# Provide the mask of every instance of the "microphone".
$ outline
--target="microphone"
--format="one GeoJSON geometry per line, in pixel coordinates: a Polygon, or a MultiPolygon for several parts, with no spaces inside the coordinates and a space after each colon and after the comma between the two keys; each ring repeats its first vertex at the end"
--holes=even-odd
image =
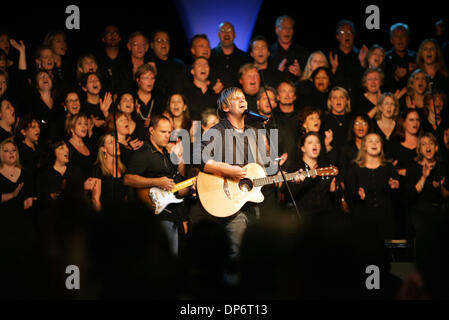
{"type": "Polygon", "coordinates": [[[257,119],[261,121],[267,121],[269,118],[265,116],[259,114],[248,110],[247,108],[244,113],[245,114],[257,119]]]}

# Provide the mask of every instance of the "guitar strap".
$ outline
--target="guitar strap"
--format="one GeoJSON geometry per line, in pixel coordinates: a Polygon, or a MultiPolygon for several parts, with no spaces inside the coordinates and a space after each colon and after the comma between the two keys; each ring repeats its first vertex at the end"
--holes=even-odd
{"type": "Polygon", "coordinates": [[[170,164],[173,169],[174,173],[172,177],[171,178],[175,180],[175,183],[176,182],[180,182],[183,178],[181,174],[179,172],[177,168],[172,162],[168,153],[169,152],[164,152],[164,156],[166,160],[170,164]],[[177,177],[178,179],[176,179],[177,177]]]}
{"type": "MultiPolygon", "coordinates": [[[[179,172],[177,168],[172,162],[170,159],[169,153],[165,150],[164,155],[166,161],[170,164],[174,171],[174,173],[171,178],[177,183],[183,180],[182,176],[179,172]]],[[[180,204],[170,204],[161,212],[167,212],[171,214],[172,214],[177,210],[183,210],[180,208],[184,208],[184,204],[182,203],[178,203],[180,204]]],[[[179,225],[179,222],[175,222],[178,223],[179,225]]]]}

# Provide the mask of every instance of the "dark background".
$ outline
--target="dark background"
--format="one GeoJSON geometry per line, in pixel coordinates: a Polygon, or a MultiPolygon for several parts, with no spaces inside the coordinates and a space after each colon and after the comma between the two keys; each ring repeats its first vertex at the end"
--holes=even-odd
{"type": "MultiPolygon", "coordinates": [[[[157,28],[166,28],[171,34],[172,54],[190,64],[189,42],[173,0],[139,2],[132,0],[119,2],[65,1],[54,3],[44,1],[29,3],[16,2],[2,3],[0,27],[7,29],[11,36],[17,40],[22,39],[26,44],[28,57],[34,54],[34,50],[41,42],[48,31],[54,29],[65,29],[65,21],[68,16],[65,12],[66,7],[72,3],[80,7],[81,30],[66,30],[68,41],[68,55],[75,59],[83,52],[94,52],[101,49],[101,32],[106,24],[117,24],[122,34],[122,44],[126,43],[127,36],[134,31],[140,30],[149,35],[157,28]]],[[[377,1],[373,2],[361,1],[362,2],[335,1],[328,3],[320,1],[295,1],[289,2],[270,0],[264,0],[252,35],[265,35],[271,43],[275,41],[274,24],[277,16],[285,14],[293,16],[296,20],[295,41],[312,50],[318,49],[327,50],[336,46],[335,33],[336,22],[344,18],[353,21],[356,28],[356,46],[379,44],[390,50],[388,30],[393,23],[400,22],[409,24],[411,35],[410,48],[416,50],[423,39],[434,36],[435,30],[434,23],[440,19],[448,20],[444,4],[433,0],[425,2],[395,2],[377,1]],[[380,30],[366,30],[365,21],[368,16],[364,11],[369,4],[376,4],[380,10],[380,30]]]]}

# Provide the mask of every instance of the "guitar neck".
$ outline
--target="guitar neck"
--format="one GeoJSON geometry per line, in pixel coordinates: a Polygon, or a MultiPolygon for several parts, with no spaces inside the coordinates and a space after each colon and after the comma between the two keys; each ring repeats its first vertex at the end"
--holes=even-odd
{"type": "Polygon", "coordinates": [[[177,184],[172,188],[171,192],[174,193],[185,188],[192,186],[197,177],[194,177],[187,180],[181,182],[177,184]]]}
{"type": "MultiPolygon", "coordinates": [[[[282,175],[276,175],[274,176],[269,176],[262,178],[254,179],[253,183],[255,187],[258,187],[274,183],[279,183],[284,181],[282,175]]],[[[317,175],[317,170],[316,169],[312,170],[304,171],[300,174],[305,177],[309,177],[315,175],[317,175]]],[[[284,174],[285,177],[287,181],[293,180],[298,174],[299,173],[297,170],[296,172],[288,173],[284,174]]]]}
{"type": "MultiPolygon", "coordinates": [[[[329,166],[331,167],[319,168],[311,170],[306,170],[300,173],[298,171],[291,173],[284,174],[286,180],[289,181],[295,178],[295,176],[299,174],[305,178],[315,177],[313,176],[327,177],[336,176],[338,173],[338,168],[334,166],[329,166]]],[[[270,176],[262,178],[254,179],[253,182],[254,186],[257,187],[263,186],[269,184],[283,182],[284,180],[282,175],[277,175],[273,176],[270,176]]]]}

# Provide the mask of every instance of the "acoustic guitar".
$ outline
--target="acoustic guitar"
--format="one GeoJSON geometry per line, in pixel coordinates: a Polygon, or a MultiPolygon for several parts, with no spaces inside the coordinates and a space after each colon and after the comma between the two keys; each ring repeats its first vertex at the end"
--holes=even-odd
{"type": "MultiPolygon", "coordinates": [[[[239,211],[246,202],[260,203],[265,199],[261,191],[262,186],[274,183],[284,182],[281,175],[267,176],[263,167],[256,163],[250,163],[244,166],[247,170],[246,178],[239,180],[232,180],[223,177],[202,172],[198,173],[196,185],[198,195],[201,203],[205,210],[210,214],[217,217],[228,217],[239,211]]],[[[290,181],[300,174],[307,178],[316,176],[327,177],[336,176],[338,173],[338,168],[334,166],[319,168],[312,170],[307,170],[300,173],[299,171],[285,174],[286,181],[290,181]]]]}
{"type": "Polygon", "coordinates": [[[161,189],[157,187],[146,188],[142,188],[136,189],[137,195],[139,199],[154,209],[154,213],[158,214],[164,210],[169,204],[175,203],[179,203],[183,202],[183,198],[177,198],[175,195],[176,192],[193,185],[197,177],[194,177],[187,180],[181,182],[175,185],[170,191],[161,189]]]}

